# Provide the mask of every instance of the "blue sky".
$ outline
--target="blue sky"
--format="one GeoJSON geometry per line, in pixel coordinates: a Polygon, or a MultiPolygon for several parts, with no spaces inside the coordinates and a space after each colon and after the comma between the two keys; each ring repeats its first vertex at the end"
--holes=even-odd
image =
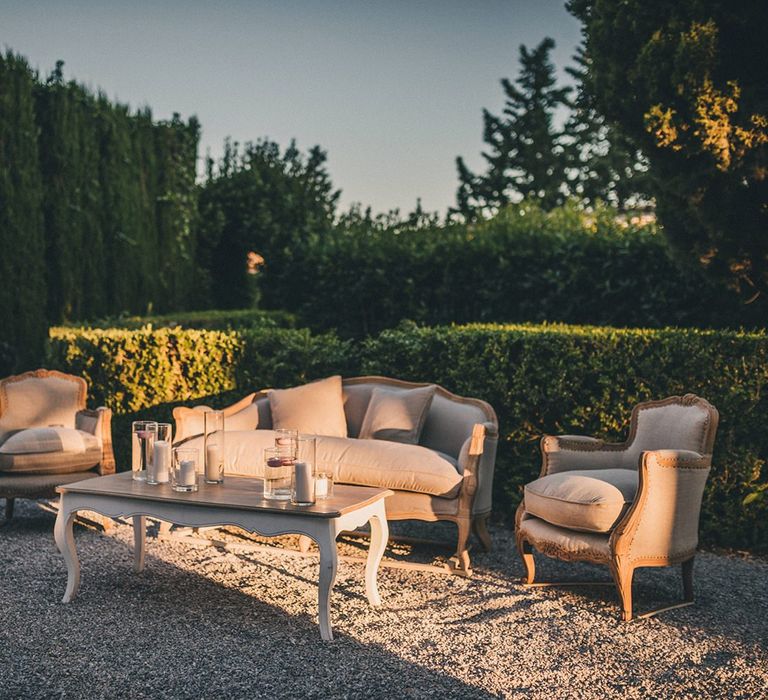
{"type": "Polygon", "coordinates": [[[421,196],[425,208],[442,212],[453,203],[456,186],[455,157],[462,154],[472,166],[481,167],[481,108],[499,112],[503,102],[499,79],[516,76],[519,44],[535,45],[545,36],[553,36],[557,45],[553,57],[562,74],[580,39],[580,26],[559,0],[433,0],[389,1],[311,0],[204,2],[167,0],[119,2],[83,0],[0,0],[0,45],[25,55],[43,74],[49,72],[57,59],[65,60],[65,74],[134,107],[149,105],[157,118],[197,115],[203,126],[201,153],[219,154],[225,135],[244,142],[266,136],[284,145],[294,136],[303,150],[317,143],[329,152],[328,166],[335,185],[342,189],[341,207],[357,200],[379,212],[396,207],[409,212],[421,196]]]}

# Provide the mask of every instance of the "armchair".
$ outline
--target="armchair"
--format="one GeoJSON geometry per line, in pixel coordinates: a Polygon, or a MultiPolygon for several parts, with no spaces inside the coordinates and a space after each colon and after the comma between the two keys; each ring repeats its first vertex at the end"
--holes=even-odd
{"type": "Polygon", "coordinates": [[[584,436],[545,436],[541,441],[542,467],[539,479],[525,486],[524,498],[516,513],[516,544],[526,570],[524,585],[536,585],[533,549],[557,559],[608,564],[621,601],[623,621],[633,619],[632,581],[635,568],[682,565],[684,602],[644,613],[640,618],[693,603],[693,563],[698,540],[698,526],[701,500],[709,470],[719,414],[706,400],[691,394],[638,404],[631,413],[629,438],[623,443],[609,443],[584,436]]]}
{"type": "Polygon", "coordinates": [[[0,498],[6,498],[5,520],[12,518],[15,498],[54,498],[56,486],[101,474],[115,473],[111,433],[111,410],[104,408],[86,410],[87,383],[81,378],[42,368],[0,380],[0,498]]]}

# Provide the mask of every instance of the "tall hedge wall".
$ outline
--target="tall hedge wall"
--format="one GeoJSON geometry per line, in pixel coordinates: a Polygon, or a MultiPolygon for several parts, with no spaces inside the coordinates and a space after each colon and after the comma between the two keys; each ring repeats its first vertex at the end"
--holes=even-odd
{"type": "Polygon", "coordinates": [[[0,374],[6,374],[18,363],[23,365],[39,357],[42,351],[48,325],[45,318],[46,294],[45,265],[46,247],[43,232],[42,205],[42,185],[39,163],[37,124],[35,120],[35,83],[33,75],[25,60],[10,53],[0,54],[0,374]]]}
{"type": "Polygon", "coordinates": [[[116,104],[78,84],[64,81],[60,63],[48,79],[42,82],[22,57],[9,53],[0,58],[0,230],[2,285],[0,311],[0,375],[39,361],[46,326],[55,323],[121,313],[178,310],[199,302],[195,254],[196,162],[199,127],[195,119],[154,122],[148,108],[133,114],[126,105],[116,104]],[[3,361],[3,347],[9,358],[3,361]]]}
{"type": "Polygon", "coordinates": [[[619,330],[611,328],[539,325],[474,325],[457,327],[420,328],[405,326],[359,343],[329,335],[314,336],[304,329],[252,329],[226,332],[171,329],[152,331],[53,329],[49,346],[49,365],[86,377],[94,403],[106,403],[122,415],[114,423],[119,462],[127,463],[129,421],[139,415],[169,419],[173,404],[201,402],[223,405],[249,391],[269,386],[285,387],[330,374],[378,373],[413,380],[436,382],[460,394],[483,398],[492,404],[500,417],[501,436],[494,491],[495,513],[509,520],[523,484],[539,474],[538,438],[545,433],[581,433],[616,439],[624,437],[631,409],[639,401],[690,392],[704,396],[720,410],[721,422],[702,514],[702,538],[709,544],[766,549],[768,541],[768,502],[742,505],[745,495],[767,478],[768,434],[763,427],[768,423],[768,337],[763,333],[721,332],[686,330],[619,330]]]}

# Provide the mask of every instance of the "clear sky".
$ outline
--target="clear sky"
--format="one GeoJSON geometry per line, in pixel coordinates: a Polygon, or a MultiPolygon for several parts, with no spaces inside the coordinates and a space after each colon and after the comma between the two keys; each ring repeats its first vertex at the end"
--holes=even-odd
{"type": "Polygon", "coordinates": [[[517,76],[519,44],[533,46],[549,35],[557,41],[553,59],[562,73],[580,39],[580,24],[566,12],[563,0],[298,0],[205,2],[189,0],[0,0],[0,45],[21,53],[45,75],[59,58],[65,61],[65,77],[79,80],[135,107],[150,105],[156,118],[197,115],[202,125],[201,157],[209,148],[213,156],[220,154],[225,135],[241,142],[267,136],[284,146],[294,136],[303,151],[317,143],[329,153],[328,166],[335,186],[342,189],[341,207],[357,200],[377,212],[396,207],[410,212],[420,196],[426,209],[443,211],[454,202],[456,186],[455,157],[462,154],[473,168],[481,166],[482,133],[481,108],[499,112],[503,103],[500,78],[517,76]]]}

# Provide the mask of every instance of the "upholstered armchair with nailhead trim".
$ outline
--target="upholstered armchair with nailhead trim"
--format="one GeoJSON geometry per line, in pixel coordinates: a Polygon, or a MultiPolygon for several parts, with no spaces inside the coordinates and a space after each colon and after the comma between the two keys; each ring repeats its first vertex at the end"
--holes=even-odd
{"type": "Polygon", "coordinates": [[[87,384],[82,378],[55,371],[41,369],[0,380],[0,498],[6,498],[6,521],[12,517],[15,498],[52,498],[56,496],[55,487],[92,477],[116,472],[111,433],[111,412],[108,408],[86,409],[87,384]]]}
{"type": "Polygon", "coordinates": [[[542,467],[539,479],[527,485],[516,516],[516,543],[526,569],[525,584],[535,585],[534,550],[558,559],[608,564],[621,600],[623,620],[632,620],[632,579],[635,568],[682,565],[684,602],[649,612],[644,616],[693,603],[693,563],[697,545],[700,505],[708,473],[719,416],[717,410],[705,400],[691,394],[638,404],[631,414],[629,438],[623,443],[608,443],[594,438],[577,436],[545,436],[541,443],[542,467]]]}

